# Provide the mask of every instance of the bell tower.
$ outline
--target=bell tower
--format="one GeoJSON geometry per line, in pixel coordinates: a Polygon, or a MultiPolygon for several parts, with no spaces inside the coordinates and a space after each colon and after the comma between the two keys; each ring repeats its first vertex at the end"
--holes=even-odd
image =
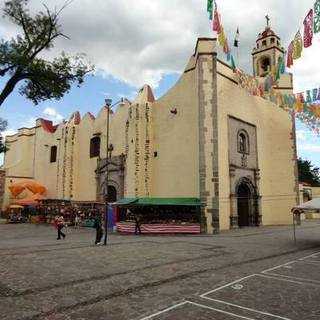
{"type": "Polygon", "coordinates": [[[268,15],[266,17],[267,24],[263,32],[259,33],[258,38],[256,41],[256,47],[252,50],[253,64],[253,70],[254,76],[259,77],[264,77],[271,71],[276,68],[279,57],[283,56],[285,52],[284,48],[281,45],[281,40],[279,36],[271,29],[270,24],[270,19],[268,15]]]}

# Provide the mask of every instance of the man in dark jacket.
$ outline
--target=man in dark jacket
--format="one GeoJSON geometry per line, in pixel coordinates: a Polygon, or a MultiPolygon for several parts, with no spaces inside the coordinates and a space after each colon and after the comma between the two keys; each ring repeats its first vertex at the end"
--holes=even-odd
{"type": "Polygon", "coordinates": [[[96,230],[96,238],[95,243],[96,245],[100,245],[101,243],[101,239],[103,235],[103,233],[101,217],[98,213],[95,217],[94,222],[94,226],[93,226],[96,230]]]}
{"type": "Polygon", "coordinates": [[[134,214],[135,228],[135,234],[137,235],[142,233],[141,230],[141,215],[136,213],[134,214]]]}

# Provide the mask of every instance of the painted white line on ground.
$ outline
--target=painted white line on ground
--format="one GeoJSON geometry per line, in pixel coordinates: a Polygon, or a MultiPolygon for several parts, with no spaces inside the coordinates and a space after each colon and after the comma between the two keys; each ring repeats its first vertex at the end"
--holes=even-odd
{"type": "Polygon", "coordinates": [[[183,301],[183,302],[176,304],[170,307],[158,312],[143,318],[140,320],[148,320],[153,318],[157,316],[167,312],[181,306],[186,304],[188,303],[187,301],[183,301]]]}
{"type": "Polygon", "coordinates": [[[230,283],[228,283],[224,285],[212,290],[202,294],[202,295],[199,296],[201,297],[205,297],[207,295],[217,291],[221,290],[234,284],[236,284],[244,280],[252,277],[256,275],[254,274],[247,276],[239,279],[230,283]]]}
{"type": "Polygon", "coordinates": [[[316,256],[320,254],[320,252],[315,252],[317,253],[314,253],[310,255],[300,258],[299,260],[304,260],[310,258],[314,256],[316,256]]]}
{"type": "Polygon", "coordinates": [[[221,313],[236,317],[240,318],[241,319],[250,320],[254,320],[256,319],[242,316],[229,312],[219,309],[211,307],[201,304],[189,301],[187,302],[191,304],[199,307],[215,311],[221,313]]]}
{"type": "Polygon", "coordinates": [[[293,283],[301,285],[307,284],[308,285],[316,285],[309,282],[308,283],[299,281],[292,280],[284,278],[282,278],[278,276],[273,276],[270,274],[257,274],[261,277],[277,280],[279,281],[279,280],[281,281],[293,283]]]}
{"type": "Polygon", "coordinates": [[[261,271],[261,273],[264,273],[278,269],[292,264],[298,261],[295,260],[293,261],[287,262],[287,263],[276,266],[265,270],[261,271]]]}
{"type": "Polygon", "coordinates": [[[239,308],[245,310],[253,312],[260,314],[266,315],[272,317],[283,320],[293,320],[291,319],[277,315],[262,311],[246,307],[245,307],[231,303],[220,300],[207,297],[202,297],[205,299],[217,302],[223,304],[239,308]]]}
{"type": "Polygon", "coordinates": [[[303,285],[304,284],[309,284],[320,285],[320,281],[318,280],[314,280],[306,278],[296,277],[292,276],[288,276],[280,274],[268,272],[263,274],[267,275],[271,275],[277,277],[278,279],[283,278],[292,279],[300,281],[304,281],[303,285]]]}
{"type": "Polygon", "coordinates": [[[298,262],[304,263],[315,264],[315,265],[320,263],[320,260],[316,260],[312,259],[313,260],[301,260],[298,262]]]}

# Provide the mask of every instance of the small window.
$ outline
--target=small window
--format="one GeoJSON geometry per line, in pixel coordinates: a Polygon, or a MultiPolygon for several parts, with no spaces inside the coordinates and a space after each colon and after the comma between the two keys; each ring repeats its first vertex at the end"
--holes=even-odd
{"type": "Polygon", "coordinates": [[[238,152],[242,154],[249,154],[249,138],[247,132],[244,130],[240,130],[238,134],[238,152]]]}
{"type": "Polygon", "coordinates": [[[262,42],[262,46],[266,46],[267,44],[266,40],[263,40],[262,42]]]}
{"type": "Polygon", "coordinates": [[[51,146],[50,153],[50,163],[52,163],[56,162],[57,158],[57,146],[51,146]]]}
{"type": "Polygon", "coordinates": [[[277,45],[280,46],[280,42],[278,41],[277,40],[277,45]]]}
{"type": "Polygon", "coordinates": [[[93,137],[90,142],[90,158],[97,157],[101,156],[100,155],[100,137],[93,137]]]}
{"type": "Polygon", "coordinates": [[[275,42],[275,38],[271,38],[271,44],[274,44],[275,42]]]}

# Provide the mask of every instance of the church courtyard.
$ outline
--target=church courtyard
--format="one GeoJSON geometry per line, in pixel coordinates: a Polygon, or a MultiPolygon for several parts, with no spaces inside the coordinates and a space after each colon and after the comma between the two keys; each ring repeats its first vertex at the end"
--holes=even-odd
{"type": "Polygon", "coordinates": [[[293,243],[292,227],[270,227],[252,228],[223,232],[218,235],[180,236],[123,236],[116,234],[109,235],[108,247],[93,245],[94,230],[85,228],[78,230],[69,227],[66,240],[56,241],[54,228],[48,226],[23,224],[0,224],[0,316],[1,320],[69,319],[146,320],[231,319],[259,319],[264,320],[279,319],[304,320],[320,318],[319,298],[320,294],[320,221],[304,222],[297,230],[297,245],[293,243]]]}

